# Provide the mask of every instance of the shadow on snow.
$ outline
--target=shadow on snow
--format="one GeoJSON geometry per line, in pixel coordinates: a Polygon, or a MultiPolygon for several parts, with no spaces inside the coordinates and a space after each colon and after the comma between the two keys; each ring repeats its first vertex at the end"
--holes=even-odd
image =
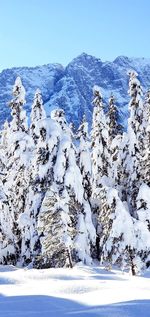
{"type": "Polygon", "coordinates": [[[95,317],[97,316],[102,317],[142,317],[140,316],[149,317],[150,315],[150,300],[145,300],[131,301],[106,305],[94,306],[95,307],[82,305],[74,301],[62,298],[55,297],[49,296],[21,296],[7,297],[0,295],[0,317],[36,317],[40,316],[45,317],[69,317],[73,316],[78,317],[86,317],[84,316],[95,317]]]}

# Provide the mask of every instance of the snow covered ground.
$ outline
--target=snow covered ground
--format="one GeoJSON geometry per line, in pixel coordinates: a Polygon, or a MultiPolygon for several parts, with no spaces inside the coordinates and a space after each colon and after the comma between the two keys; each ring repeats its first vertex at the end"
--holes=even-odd
{"type": "Polygon", "coordinates": [[[98,316],[103,317],[150,317],[150,271],[143,276],[134,277],[116,270],[109,272],[99,267],[95,267],[79,266],[72,269],[48,269],[44,270],[28,269],[19,269],[12,266],[0,266],[0,317],[29,317],[33,316],[52,317],[80,317],[85,316],[94,317],[98,316]]]}

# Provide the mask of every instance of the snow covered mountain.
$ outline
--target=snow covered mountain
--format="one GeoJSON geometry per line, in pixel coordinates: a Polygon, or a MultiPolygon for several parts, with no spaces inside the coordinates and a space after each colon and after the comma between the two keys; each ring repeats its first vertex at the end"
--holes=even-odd
{"type": "Polygon", "coordinates": [[[0,126],[10,115],[10,110],[8,105],[8,101],[11,100],[11,89],[17,76],[21,77],[27,93],[26,98],[27,103],[26,108],[28,113],[30,112],[32,101],[36,88],[41,88],[43,98],[47,112],[49,115],[51,108],[60,107],[64,109],[67,115],[68,121],[73,121],[77,126],[83,114],[85,113],[90,123],[92,108],[91,102],[92,96],[92,88],[95,84],[100,86],[102,91],[105,103],[107,104],[107,100],[111,92],[114,93],[120,114],[120,121],[126,126],[128,111],[127,112],[128,97],[127,93],[128,87],[128,79],[127,72],[129,69],[133,69],[137,71],[144,89],[149,88],[150,76],[150,59],[140,58],[130,58],[122,56],[118,57],[112,62],[103,62],[97,58],[83,53],[68,64],[66,68],[59,64],[50,64],[31,68],[25,67],[15,68],[3,70],[0,74],[0,126]]]}

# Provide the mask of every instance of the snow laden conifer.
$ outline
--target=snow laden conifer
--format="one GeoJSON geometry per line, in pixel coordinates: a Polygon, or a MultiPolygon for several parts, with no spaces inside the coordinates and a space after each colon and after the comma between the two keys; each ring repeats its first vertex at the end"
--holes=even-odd
{"type": "Polygon", "coordinates": [[[93,101],[93,105],[94,109],[93,110],[92,133],[91,153],[92,167],[92,198],[91,200],[92,204],[93,218],[97,236],[96,241],[96,250],[93,251],[93,256],[100,259],[99,248],[99,241],[100,223],[98,222],[99,204],[100,204],[99,197],[99,193],[102,188],[101,179],[102,181],[103,176],[107,178],[108,174],[108,147],[107,149],[108,141],[108,128],[103,108],[102,96],[100,90],[99,86],[94,86],[93,91],[94,98],[93,101]]]}
{"type": "Polygon", "coordinates": [[[108,176],[108,151],[107,147],[108,137],[108,129],[106,121],[106,117],[104,113],[102,98],[101,91],[100,93],[100,89],[98,86],[94,86],[93,91],[94,98],[93,101],[93,105],[94,109],[93,111],[92,132],[92,176],[93,192],[98,186],[99,188],[101,177],[104,175],[108,176]]]}
{"type": "Polygon", "coordinates": [[[146,183],[149,187],[150,185],[150,90],[149,90],[146,95],[144,106],[144,122],[143,141],[143,146],[141,156],[141,163],[140,161],[141,169],[141,175],[142,181],[146,183]]]}
{"type": "Polygon", "coordinates": [[[46,118],[46,114],[43,106],[43,102],[41,94],[41,92],[38,88],[35,93],[34,100],[34,101],[32,105],[31,113],[30,117],[31,121],[30,128],[30,134],[33,139],[35,144],[37,144],[37,139],[38,137],[35,132],[39,120],[44,119],[46,118]]]}
{"type": "Polygon", "coordinates": [[[82,181],[84,192],[84,197],[83,201],[84,211],[85,216],[84,216],[87,229],[90,243],[92,247],[95,244],[96,234],[94,226],[92,222],[91,200],[92,190],[91,182],[92,172],[91,159],[90,146],[88,130],[88,122],[86,121],[86,117],[84,114],[82,122],[77,132],[77,138],[79,138],[78,159],[78,163],[82,176],[82,181]]]}
{"type": "Polygon", "coordinates": [[[8,151],[8,146],[10,131],[9,131],[10,129],[8,121],[7,120],[4,124],[4,125],[3,129],[1,133],[0,146],[0,178],[2,182],[4,182],[6,181],[5,176],[6,176],[7,168],[8,151]]]}
{"type": "Polygon", "coordinates": [[[117,187],[120,185],[121,161],[121,154],[122,132],[122,128],[120,124],[118,123],[119,117],[117,108],[115,104],[115,99],[113,95],[112,93],[109,99],[109,106],[107,115],[108,125],[108,157],[109,155],[108,172],[109,178],[111,178],[113,183],[113,186],[117,187]]]}
{"type": "Polygon", "coordinates": [[[108,135],[110,140],[112,141],[117,135],[122,133],[122,126],[118,123],[119,119],[119,116],[117,106],[115,104],[115,98],[113,94],[112,93],[109,99],[109,104],[107,116],[108,118],[108,135]]]}
{"type": "Polygon", "coordinates": [[[141,160],[140,164],[141,166],[141,183],[137,197],[136,203],[137,207],[137,213],[140,220],[147,224],[148,229],[150,230],[150,91],[148,91],[146,95],[146,99],[145,101],[144,108],[145,128],[144,143],[141,160]]]}
{"type": "Polygon", "coordinates": [[[38,223],[38,231],[39,231],[42,248],[41,253],[42,253],[41,260],[41,267],[62,267],[66,266],[69,267],[73,267],[72,257],[71,252],[72,243],[70,235],[72,231],[69,225],[71,226],[71,222],[69,216],[69,205],[66,201],[66,195],[63,196],[57,193],[57,188],[52,188],[47,190],[47,191],[42,204],[40,215],[38,223]]]}
{"type": "Polygon", "coordinates": [[[77,138],[79,139],[80,143],[79,142],[78,157],[78,162],[82,175],[83,181],[84,193],[85,199],[90,199],[91,195],[91,180],[92,172],[91,159],[90,146],[88,130],[88,122],[86,121],[86,117],[84,114],[81,124],[78,129],[77,134],[77,138]]]}
{"type": "Polygon", "coordinates": [[[143,111],[142,90],[141,85],[137,77],[137,73],[131,70],[129,73],[130,78],[129,83],[129,94],[131,98],[129,105],[130,113],[130,117],[128,121],[128,155],[126,159],[126,170],[128,174],[128,184],[127,197],[130,208],[130,213],[136,217],[136,199],[141,180],[141,168],[140,164],[141,158],[141,152],[143,148],[143,131],[144,133],[143,124],[143,111]]]}
{"type": "Polygon", "coordinates": [[[101,231],[100,239],[101,261],[103,263],[110,268],[113,264],[117,264],[123,268],[130,268],[132,275],[135,275],[139,272],[145,267],[145,259],[150,250],[150,234],[147,227],[145,223],[139,220],[134,219],[130,214],[127,205],[120,200],[117,190],[106,186],[105,185],[100,193],[101,197],[100,215],[101,231]]]}
{"type": "Polygon", "coordinates": [[[5,206],[9,213],[13,222],[12,226],[12,230],[14,237],[15,252],[14,256],[16,260],[19,260],[22,239],[20,229],[18,224],[18,220],[20,215],[24,210],[25,206],[25,198],[27,193],[28,187],[28,180],[26,176],[26,169],[29,163],[30,154],[30,143],[28,134],[28,130],[26,113],[23,107],[25,103],[25,90],[23,86],[20,78],[18,77],[15,82],[13,89],[13,98],[10,103],[12,119],[10,126],[8,130],[7,139],[7,153],[6,180],[4,186],[4,191],[7,198],[7,202],[10,206],[5,206]]]}
{"type": "Polygon", "coordinates": [[[16,263],[15,258],[15,244],[13,231],[14,219],[13,219],[7,194],[6,195],[5,184],[7,181],[7,174],[8,156],[8,152],[9,130],[9,125],[7,121],[4,123],[4,127],[3,130],[1,134],[0,147],[0,263],[3,264],[14,264],[16,263]]]}
{"type": "Polygon", "coordinates": [[[84,208],[83,201],[83,194],[84,192],[82,182],[82,176],[76,161],[75,148],[72,142],[71,134],[65,118],[64,113],[61,109],[57,109],[52,113],[52,117],[59,125],[61,129],[61,136],[54,168],[54,182],[45,197],[42,206],[42,211],[39,223],[39,229],[41,233],[41,238],[42,250],[44,259],[47,259],[45,265],[54,266],[54,262],[57,267],[67,265],[71,266],[80,260],[86,263],[91,262],[90,250],[89,227],[92,223],[88,223],[88,228],[85,222],[84,208]],[[53,245],[60,245],[62,252],[57,252],[53,245]],[[40,224],[47,224],[47,228],[40,224]],[[50,199],[53,194],[54,200],[50,199]],[[53,232],[55,232],[55,237],[53,237],[53,232]],[[52,240],[54,244],[50,244],[52,240]],[[56,215],[54,220],[54,215],[56,215]]]}
{"type": "Polygon", "coordinates": [[[36,148],[34,152],[34,157],[32,157],[31,164],[29,169],[30,181],[28,194],[26,198],[26,207],[22,216],[23,217],[20,221],[21,225],[25,227],[26,234],[24,236],[24,246],[27,245],[25,241],[27,236],[31,237],[28,242],[28,248],[24,247],[22,252],[24,253],[30,253],[30,260],[34,266],[41,266],[41,258],[40,256],[41,252],[41,248],[40,239],[38,231],[38,220],[43,200],[48,189],[53,182],[53,167],[56,159],[57,149],[59,138],[60,132],[58,128],[55,123],[50,119],[43,119],[39,120],[36,128],[35,133],[38,136],[37,141],[36,148]]]}

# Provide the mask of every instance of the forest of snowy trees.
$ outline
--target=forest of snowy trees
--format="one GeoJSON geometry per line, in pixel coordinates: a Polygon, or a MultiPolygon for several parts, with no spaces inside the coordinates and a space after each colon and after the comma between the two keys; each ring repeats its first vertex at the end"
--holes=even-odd
{"type": "Polygon", "coordinates": [[[11,111],[12,119],[10,123],[5,122],[0,141],[0,263],[39,268],[73,266],[79,262],[90,265],[94,261],[98,261],[110,269],[114,263],[124,269],[130,269],[133,276],[150,265],[150,91],[143,97],[141,86],[135,71],[129,71],[129,94],[130,98],[129,107],[130,114],[128,122],[128,129],[125,133],[118,122],[118,114],[113,94],[109,97],[107,114],[105,113],[100,88],[95,85],[93,89],[93,119],[91,132],[89,133],[85,114],[79,127],[76,131],[71,123],[67,123],[63,109],[56,109],[51,112],[51,118],[47,117],[44,109],[40,90],[36,91],[32,106],[29,125],[24,107],[25,103],[25,90],[19,77],[17,78],[13,88],[13,97],[9,104],[11,111]]]}

